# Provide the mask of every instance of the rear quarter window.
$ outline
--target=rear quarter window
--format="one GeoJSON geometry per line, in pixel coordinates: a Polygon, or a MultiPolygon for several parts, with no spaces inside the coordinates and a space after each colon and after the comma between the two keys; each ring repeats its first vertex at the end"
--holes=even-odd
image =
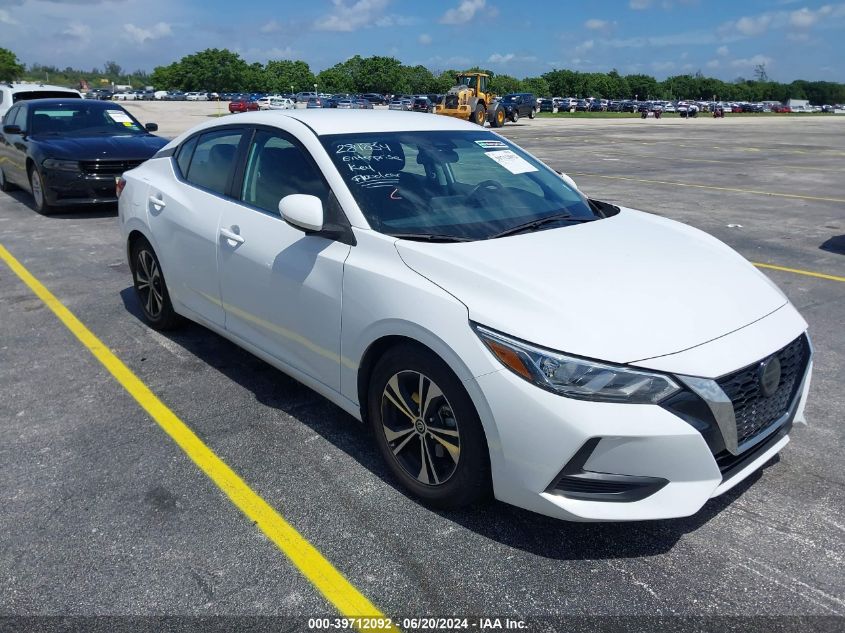
{"type": "Polygon", "coordinates": [[[199,137],[195,136],[180,146],[176,158],[177,169],[179,173],[183,178],[187,175],[191,159],[199,137]]]}

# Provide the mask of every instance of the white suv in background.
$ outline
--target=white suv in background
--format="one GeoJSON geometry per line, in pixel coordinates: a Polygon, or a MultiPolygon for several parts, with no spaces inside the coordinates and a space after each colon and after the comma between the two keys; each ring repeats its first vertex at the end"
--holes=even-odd
{"type": "Polygon", "coordinates": [[[47,85],[31,83],[5,83],[0,85],[0,121],[15,102],[24,100],[46,98],[82,98],[81,93],[76,90],[58,86],[47,85]]]}

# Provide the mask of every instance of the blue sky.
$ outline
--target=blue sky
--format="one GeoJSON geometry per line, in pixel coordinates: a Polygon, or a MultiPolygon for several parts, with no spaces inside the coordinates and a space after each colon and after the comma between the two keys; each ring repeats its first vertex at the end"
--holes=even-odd
{"type": "Polygon", "coordinates": [[[750,77],[756,64],[765,63],[770,77],[780,81],[799,79],[845,81],[845,2],[814,2],[810,0],[619,0],[584,1],[550,0],[309,0],[228,0],[0,0],[0,46],[12,49],[23,62],[90,68],[112,59],[128,69],[149,69],[207,47],[230,48],[251,62],[285,58],[306,60],[315,72],[355,55],[391,55],[408,64],[423,64],[435,71],[477,65],[520,77],[537,75],[555,68],[604,72],[614,67],[624,74],[641,72],[660,77],[698,71],[728,80],[741,76],[750,77]]]}

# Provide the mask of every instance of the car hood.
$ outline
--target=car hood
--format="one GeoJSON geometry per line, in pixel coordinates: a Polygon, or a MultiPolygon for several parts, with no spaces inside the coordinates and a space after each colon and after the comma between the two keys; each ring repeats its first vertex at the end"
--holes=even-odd
{"type": "Polygon", "coordinates": [[[142,135],[108,136],[80,136],[66,137],[44,136],[31,136],[32,140],[37,143],[45,157],[61,159],[79,160],[114,159],[148,159],[166,144],[167,140],[157,136],[146,134],[142,135]]]}
{"type": "Polygon", "coordinates": [[[395,246],[407,266],[453,295],[467,306],[470,320],[544,347],[577,355],[619,363],[631,363],[688,349],[725,335],[762,318],[788,303],[778,288],[736,252],[710,235],[683,224],[629,209],[622,209],[618,215],[598,221],[497,239],[463,243],[429,243],[398,240],[395,246]]]}

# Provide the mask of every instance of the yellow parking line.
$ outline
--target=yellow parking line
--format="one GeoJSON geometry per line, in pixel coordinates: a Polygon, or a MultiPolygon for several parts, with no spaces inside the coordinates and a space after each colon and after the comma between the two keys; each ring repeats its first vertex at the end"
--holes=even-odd
{"type": "Polygon", "coordinates": [[[682,187],[707,189],[777,197],[781,197],[793,199],[801,199],[841,203],[845,203],[845,199],[813,196],[800,194],[793,194],[747,189],[724,187],[691,183],[636,178],[624,176],[617,176],[578,172],[567,172],[571,176],[581,176],[655,184],[668,185],[682,187]]]}
{"type": "Polygon", "coordinates": [[[770,269],[797,274],[818,278],[841,282],[845,282],[845,277],[838,276],[799,269],[784,267],[776,265],[752,262],[754,266],[761,268],[770,269]]]}
{"type": "MultiPolygon", "coordinates": [[[[344,577],[333,565],[272,507],[256,493],[183,422],[99,339],[0,243],[0,257],[43,303],[51,309],[64,325],[158,424],[199,468],[224,492],[237,507],[263,531],[303,574],[343,616],[351,618],[358,617],[384,618],[383,614],[344,577]]],[[[383,630],[396,630],[391,625],[383,630]]]]}

